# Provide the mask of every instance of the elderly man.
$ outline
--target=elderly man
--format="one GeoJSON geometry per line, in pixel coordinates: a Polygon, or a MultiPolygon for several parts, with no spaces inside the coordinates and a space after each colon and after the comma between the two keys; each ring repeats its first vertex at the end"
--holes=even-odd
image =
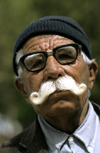
{"type": "Polygon", "coordinates": [[[28,128],[25,131],[8,141],[7,141],[1,145],[0,153],[99,153],[100,137],[100,107],[96,104],[89,101],[90,90],[92,89],[96,76],[98,69],[96,62],[92,60],[90,46],[88,39],[86,35],[82,29],[76,22],[71,19],[67,17],[51,16],[47,16],[36,21],[27,26],[17,39],[14,49],[13,64],[14,71],[16,75],[15,86],[21,93],[27,102],[31,104],[34,108],[38,115],[36,121],[28,128]]]}

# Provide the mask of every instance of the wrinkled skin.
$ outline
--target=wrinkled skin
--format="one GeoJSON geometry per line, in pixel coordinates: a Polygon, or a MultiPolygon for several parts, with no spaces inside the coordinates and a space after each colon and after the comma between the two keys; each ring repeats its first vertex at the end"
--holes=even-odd
{"type": "MultiPolygon", "coordinates": [[[[43,104],[39,105],[33,106],[36,112],[42,116],[47,122],[56,128],[62,131],[66,131],[68,133],[72,133],[83,121],[86,115],[88,109],[88,105],[89,99],[88,101],[87,93],[88,89],[92,89],[97,72],[97,66],[96,62],[92,62],[89,66],[84,62],[83,58],[80,54],[77,59],[73,64],[67,65],[63,65],[59,64],[53,56],[49,56],[47,60],[46,67],[42,70],[38,72],[29,72],[25,69],[23,65],[22,66],[23,71],[22,75],[20,79],[16,79],[15,82],[16,87],[21,93],[28,103],[30,103],[29,98],[30,95],[32,91],[38,91],[43,80],[46,81],[50,79],[50,78],[55,79],[56,79],[60,76],[64,76],[66,74],[70,75],[73,78],[79,83],[85,83],[87,86],[87,90],[82,95],[78,96],[76,96],[69,91],[63,91],[50,95],[46,101],[43,104]]],[[[51,50],[56,47],[62,45],[71,43],[75,43],[74,41],[64,37],[57,35],[40,35],[42,36],[37,36],[29,39],[23,46],[24,54],[30,53],[31,52],[44,50],[45,51],[51,50]]]]}

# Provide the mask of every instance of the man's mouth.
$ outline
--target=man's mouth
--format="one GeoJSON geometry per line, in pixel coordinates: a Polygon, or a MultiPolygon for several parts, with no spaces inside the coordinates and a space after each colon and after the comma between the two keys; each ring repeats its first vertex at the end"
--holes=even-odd
{"type": "Polygon", "coordinates": [[[72,93],[72,92],[69,91],[71,90],[61,90],[57,91],[57,89],[55,92],[51,93],[48,97],[49,99],[52,95],[54,99],[57,98],[57,99],[61,97],[64,98],[67,96],[68,98],[68,95],[72,93]]]}
{"type": "Polygon", "coordinates": [[[71,91],[69,90],[57,90],[51,94],[49,95],[52,95],[56,93],[66,92],[67,91],[71,91]]]}

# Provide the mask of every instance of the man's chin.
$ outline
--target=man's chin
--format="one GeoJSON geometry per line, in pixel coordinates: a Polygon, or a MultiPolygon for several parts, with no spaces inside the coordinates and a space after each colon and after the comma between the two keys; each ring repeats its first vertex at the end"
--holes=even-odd
{"type": "Polygon", "coordinates": [[[61,99],[56,99],[56,101],[47,101],[46,104],[44,103],[42,108],[44,108],[44,110],[48,110],[46,112],[46,116],[50,116],[49,115],[53,117],[54,116],[59,116],[59,117],[64,115],[68,115],[73,112],[73,113],[77,111],[79,108],[75,106],[78,106],[78,103],[74,101],[74,98],[73,100],[69,100],[64,98],[61,99]],[[48,103],[50,104],[47,104],[48,103]]]}

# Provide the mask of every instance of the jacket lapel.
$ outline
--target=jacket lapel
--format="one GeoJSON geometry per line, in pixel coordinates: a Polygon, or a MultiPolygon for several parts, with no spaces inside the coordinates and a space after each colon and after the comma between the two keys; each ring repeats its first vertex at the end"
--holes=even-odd
{"type": "Polygon", "coordinates": [[[25,133],[21,140],[20,145],[25,148],[26,148],[26,149],[25,153],[49,153],[47,144],[46,143],[45,139],[39,124],[37,118],[36,120],[30,128],[25,133]]]}

